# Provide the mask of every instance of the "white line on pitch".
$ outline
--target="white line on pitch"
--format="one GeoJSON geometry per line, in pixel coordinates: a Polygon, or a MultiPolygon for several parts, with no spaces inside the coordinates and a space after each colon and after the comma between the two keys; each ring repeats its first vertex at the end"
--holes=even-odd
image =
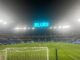
{"type": "Polygon", "coordinates": [[[68,55],[75,60],[79,60],[77,58],[71,55],[68,55]]]}

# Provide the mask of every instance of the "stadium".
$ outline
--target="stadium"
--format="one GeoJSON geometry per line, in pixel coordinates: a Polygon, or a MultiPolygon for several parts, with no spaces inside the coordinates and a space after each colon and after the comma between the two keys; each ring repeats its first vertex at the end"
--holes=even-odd
{"type": "Polygon", "coordinates": [[[80,60],[80,0],[0,0],[0,60],[80,60]]]}

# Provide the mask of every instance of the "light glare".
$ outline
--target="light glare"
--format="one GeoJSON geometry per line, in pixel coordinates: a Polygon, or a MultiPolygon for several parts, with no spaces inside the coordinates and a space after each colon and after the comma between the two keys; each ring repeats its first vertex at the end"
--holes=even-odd
{"type": "Polygon", "coordinates": [[[24,27],[17,27],[15,28],[14,29],[14,30],[19,31],[24,31],[28,28],[24,27]]]}
{"type": "Polygon", "coordinates": [[[1,23],[4,21],[0,20],[0,24],[1,23]]]}
{"type": "Polygon", "coordinates": [[[52,27],[49,28],[52,29],[52,27]]]}
{"type": "Polygon", "coordinates": [[[32,31],[33,30],[36,28],[32,27],[32,31]]]}
{"type": "Polygon", "coordinates": [[[78,22],[80,22],[80,19],[78,19],[78,22]]]}
{"type": "Polygon", "coordinates": [[[0,20],[0,24],[2,24],[6,25],[8,23],[6,21],[0,20]]]}
{"type": "Polygon", "coordinates": [[[25,27],[22,29],[26,30],[28,28],[25,27]]]}
{"type": "Polygon", "coordinates": [[[58,26],[59,29],[63,28],[61,27],[63,26],[58,26]]]}
{"type": "Polygon", "coordinates": [[[57,26],[53,27],[55,29],[58,27],[55,27],[57,26]]]}
{"type": "Polygon", "coordinates": [[[66,25],[62,27],[63,29],[70,28],[70,26],[68,25],[66,25]]]}
{"type": "Polygon", "coordinates": [[[5,25],[8,23],[6,22],[2,23],[5,25]]]}

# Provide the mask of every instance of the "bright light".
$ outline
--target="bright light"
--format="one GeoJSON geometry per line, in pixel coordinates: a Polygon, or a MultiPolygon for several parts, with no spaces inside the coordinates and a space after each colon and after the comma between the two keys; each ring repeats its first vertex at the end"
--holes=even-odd
{"type": "Polygon", "coordinates": [[[62,27],[63,26],[58,26],[58,29],[61,29],[62,27]]]}
{"type": "Polygon", "coordinates": [[[55,26],[55,30],[56,28],[59,33],[65,32],[66,33],[67,31],[68,33],[71,27],[70,25],[60,25],[56,27],[55,26]]]}
{"type": "Polygon", "coordinates": [[[49,25],[49,23],[47,22],[36,22],[35,24],[34,22],[34,27],[38,28],[41,27],[48,27],[49,25]]]}
{"type": "Polygon", "coordinates": [[[2,24],[6,25],[8,23],[6,21],[0,20],[0,24],[2,24]]]}
{"type": "Polygon", "coordinates": [[[70,28],[70,25],[64,25],[62,26],[54,27],[56,30],[56,28],[61,29],[66,29],[70,28]]]}
{"type": "Polygon", "coordinates": [[[22,29],[26,30],[28,28],[25,27],[22,29]]]}
{"type": "Polygon", "coordinates": [[[32,27],[32,31],[33,30],[36,28],[32,27]]]}
{"type": "Polygon", "coordinates": [[[2,23],[5,25],[8,23],[6,22],[2,23]]]}
{"type": "Polygon", "coordinates": [[[0,20],[0,23],[4,22],[2,21],[4,20],[0,20]]]}
{"type": "Polygon", "coordinates": [[[18,26],[17,28],[16,26],[15,30],[19,30],[18,26]]]}
{"type": "Polygon", "coordinates": [[[25,27],[15,27],[14,30],[19,31],[24,31],[28,29],[25,27]]]}
{"type": "Polygon", "coordinates": [[[80,19],[78,19],[78,22],[80,22],[80,19]]]}
{"type": "Polygon", "coordinates": [[[51,29],[52,29],[52,27],[48,28],[51,29]]]}
{"type": "Polygon", "coordinates": [[[55,29],[58,27],[55,27],[57,26],[53,27],[55,29]]]}
{"type": "Polygon", "coordinates": [[[70,25],[66,25],[61,28],[65,29],[70,28],[70,25]]]}
{"type": "Polygon", "coordinates": [[[31,27],[26,28],[29,30],[30,28],[31,27]]]}

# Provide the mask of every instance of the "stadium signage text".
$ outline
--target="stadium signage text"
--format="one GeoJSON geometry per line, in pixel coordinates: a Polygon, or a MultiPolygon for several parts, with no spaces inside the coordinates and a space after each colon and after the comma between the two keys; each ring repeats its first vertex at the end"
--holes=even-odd
{"type": "Polygon", "coordinates": [[[49,23],[47,22],[36,22],[38,23],[34,23],[34,27],[48,27],[49,25],[49,23]]]}

